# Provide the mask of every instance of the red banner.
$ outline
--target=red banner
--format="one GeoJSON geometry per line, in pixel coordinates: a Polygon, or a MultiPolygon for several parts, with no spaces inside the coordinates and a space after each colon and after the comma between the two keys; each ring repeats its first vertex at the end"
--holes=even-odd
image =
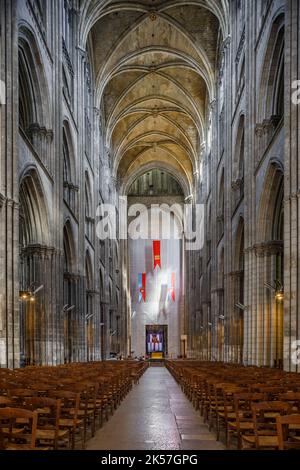
{"type": "Polygon", "coordinates": [[[160,245],[160,241],[155,240],[154,242],[153,240],[153,249],[154,265],[154,269],[158,266],[161,270],[161,262],[160,245]]]}
{"type": "Polygon", "coordinates": [[[175,301],[175,272],[172,272],[171,275],[171,289],[170,291],[171,297],[174,303],[175,301]]]}
{"type": "Polygon", "coordinates": [[[146,301],[146,273],[139,273],[138,277],[139,291],[139,303],[142,299],[145,303],[146,301]]]}

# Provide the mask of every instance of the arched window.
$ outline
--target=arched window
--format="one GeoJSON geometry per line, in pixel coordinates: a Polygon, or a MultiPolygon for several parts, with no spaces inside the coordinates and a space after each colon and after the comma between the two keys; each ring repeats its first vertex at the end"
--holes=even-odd
{"type": "Polygon", "coordinates": [[[49,231],[47,214],[48,214],[47,208],[40,179],[36,170],[31,168],[23,177],[20,186],[20,212],[21,216],[20,223],[20,235],[21,237],[20,242],[22,246],[27,246],[30,244],[47,244],[49,231]]]}
{"type": "Polygon", "coordinates": [[[211,236],[212,222],[211,209],[211,205],[212,204],[208,203],[207,212],[207,229],[206,227],[207,233],[207,259],[210,259],[211,257],[211,236]]]}
{"type": "Polygon", "coordinates": [[[260,136],[264,135],[268,137],[262,139],[264,146],[260,151],[264,151],[270,140],[273,136],[276,129],[281,121],[284,114],[284,37],[285,33],[284,18],[284,14],[280,14],[275,19],[271,28],[270,36],[267,45],[265,55],[265,59],[260,80],[260,86],[258,100],[258,111],[257,113],[259,126],[263,126],[258,135],[260,136]]]}
{"type": "MultiPolygon", "coordinates": [[[[284,290],[284,239],[284,181],[283,174],[278,173],[277,192],[275,196],[273,215],[272,237],[278,248],[275,253],[274,265],[271,275],[271,282],[275,284],[276,291],[275,298],[276,301],[273,313],[275,320],[272,329],[271,336],[273,336],[273,356],[270,352],[271,365],[282,368],[283,364],[283,338],[284,334],[283,319],[284,314],[283,307],[283,303],[280,297],[284,290]]],[[[272,342],[270,338],[270,345],[272,342]]]]}
{"type": "Polygon", "coordinates": [[[73,233],[70,221],[68,220],[65,224],[63,231],[63,237],[64,259],[64,304],[74,305],[75,296],[74,290],[72,288],[72,280],[74,276],[75,272],[75,267],[76,263],[75,256],[75,248],[74,244],[73,233]]]}
{"type": "Polygon", "coordinates": [[[110,281],[109,286],[109,300],[111,306],[112,304],[113,299],[112,290],[112,286],[110,281]]]}
{"type": "Polygon", "coordinates": [[[118,266],[119,264],[119,246],[117,240],[115,243],[115,265],[118,266]]]}
{"type": "MultiPolygon", "coordinates": [[[[278,187],[274,209],[273,224],[273,240],[283,242],[284,238],[284,220],[283,189],[283,176],[278,187]]],[[[277,254],[276,259],[276,279],[283,285],[284,272],[283,257],[283,250],[277,254]]]]}
{"type": "Polygon", "coordinates": [[[219,215],[223,215],[224,213],[224,170],[223,168],[221,175],[219,184],[218,199],[218,213],[219,215]]]}
{"type": "Polygon", "coordinates": [[[49,90],[41,56],[34,34],[31,30],[22,25],[19,30],[18,55],[18,66],[19,116],[19,127],[30,141],[35,150],[46,165],[51,170],[52,163],[49,157],[49,146],[51,145],[53,134],[49,126],[52,121],[51,110],[51,102],[49,99],[49,90]]]}
{"type": "Polygon", "coordinates": [[[104,278],[103,269],[101,266],[99,271],[100,291],[100,300],[102,303],[105,299],[105,289],[104,278]]]}
{"type": "Polygon", "coordinates": [[[20,345],[21,365],[40,364],[46,359],[42,343],[37,341],[37,338],[41,338],[45,333],[45,329],[44,315],[46,315],[48,306],[44,303],[44,296],[49,288],[48,281],[44,276],[44,262],[41,256],[40,247],[44,247],[48,245],[49,241],[49,236],[48,211],[43,192],[42,184],[36,169],[32,168],[23,175],[20,185],[19,196],[19,245],[20,249],[19,256],[19,285],[21,291],[32,292],[33,286],[36,288],[43,284],[44,288],[34,298],[34,302],[24,301],[20,302],[20,345]]]}
{"type": "Polygon", "coordinates": [[[235,149],[233,165],[233,170],[232,193],[233,210],[234,212],[242,199],[244,194],[244,162],[245,144],[244,140],[245,136],[245,120],[244,115],[241,115],[239,122],[238,127],[234,148],[235,149]]]}
{"type": "Polygon", "coordinates": [[[75,257],[75,245],[71,223],[68,219],[64,226],[63,233],[64,261],[64,274],[63,293],[64,305],[72,310],[62,311],[64,330],[64,363],[75,361],[76,354],[75,347],[77,332],[74,320],[74,316],[76,311],[77,295],[77,277],[75,273],[76,260],[75,257]]]}
{"type": "Polygon", "coordinates": [[[64,120],[63,129],[63,141],[62,145],[63,163],[63,169],[64,191],[64,200],[69,207],[76,216],[78,212],[78,187],[75,183],[75,160],[73,143],[70,128],[68,122],[64,120]]]}
{"type": "Polygon", "coordinates": [[[217,293],[218,303],[218,309],[217,314],[218,312],[217,332],[218,354],[218,359],[223,361],[224,347],[224,273],[224,248],[223,245],[220,251],[219,250],[218,257],[219,285],[217,293]]]}
{"type": "Polygon", "coordinates": [[[85,312],[87,324],[86,327],[86,333],[87,355],[87,360],[90,361],[94,359],[94,353],[95,339],[94,330],[95,320],[95,316],[94,293],[94,281],[92,261],[89,251],[87,249],[85,260],[85,273],[86,293],[85,291],[86,299],[85,312]]]}
{"type": "Polygon", "coordinates": [[[244,154],[245,150],[244,133],[245,129],[244,128],[245,125],[244,120],[244,115],[242,115],[240,119],[239,125],[238,136],[237,135],[236,149],[237,177],[240,181],[244,179],[244,154]]]}
{"type": "Polygon", "coordinates": [[[259,280],[260,284],[266,286],[264,291],[263,318],[265,327],[264,339],[265,356],[263,360],[266,365],[273,366],[282,367],[283,363],[283,338],[284,334],[283,329],[283,304],[282,299],[284,287],[284,274],[283,270],[284,260],[284,220],[283,211],[284,177],[283,167],[282,163],[276,159],[272,159],[267,169],[258,212],[257,235],[258,240],[263,242],[264,250],[268,255],[269,261],[259,280]]]}
{"type": "MultiPolygon", "coordinates": [[[[281,49],[278,62],[277,71],[275,79],[274,87],[273,110],[273,115],[278,117],[280,120],[284,115],[284,45],[283,38],[280,37],[280,41],[281,49]]],[[[284,34],[283,27],[282,29],[282,34],[284,34]]]]}
{"type": "Polygon", "coordinates": [[[89,251],[86,251],[85,262],[85,268],[86,290],[86,313],[88,319],[93,313],[93,300],[94,282],[93,269],[91,257],[89,251]]]}
{"type": "Polygon", "coordinates": [[[72,182],[71,166],[69,149],[65,131],[64,129],[63,134],[63,161],[64,167],[63,171],[64,183],[68,184],[72,182]]]}
{"type": "Polygon", "coordinates": [[[217,224],[217,232],[218,240],[223,236],[224,228],[224,206],[225,202],[224,195],[224,169],[223,167],[219,183],[218,194],[218,203],[217,224]]]}
{"type": "Polygon", "coordinates": [[[244,249],[245,251],[244,242],[244,219],[240,217],[235,239],[234,266],[235,275],[232,279],[234,296],[233,299],[233,310],[234,314],[232,323],[231,338],[230,342],[232,346],[231,356],[235,363],[243,363],[243,353],[244,331],[244,313],[240,308],[234,307],[238,303],[244,305],[244,249]]]}
{"type": "Polygon", "coordinates": [[[85,214],[86,218],[91,217],[91,205],[92,207],[91,200],[91,193],[89,179],[88,172],[86,172],[85,175],[85,214]]]}
{"type": "Polygon", "coordinates": [[[87,170],[85,173],[85,219],[86,231],[86,235],[91,243],[94,243],[94,226],[93,207],[92,194],[90,180],[87,170]]]}
{"type": "Polygon", "coordinates": [[[64,252],[64,273],[67,274],[72,272],[72,266],[73,262],[72,257],[72,250],[70,236],[70,223],[68,222],[64,228],[63,244],[64,252]]]}
{"type": "Polygon", "coordinates": [[[91,146],[92,140],[91,136],[92,132],[92,74],[91,76],[92,71],[91,66],[88,60],[85,62],[84,71],[85,80],[84,87],[84,100],[85,122],[85,147],[86,155],[91,159],[91,146]]]}
{"type": "Polygon", "coordinates": [[[218,264],[219,278],[219,287],[222,288],[224,287],[224,248],[223,246],[220,252],[219,253],[219,257],[218,255],[219,260],[218,264]]]}
{"type": "Polygon", "coordinates": [[[21,127],[25,126],[24,131],[28,133],[28,127],[33,124],[46,127],[51,118],[49,111],[51,111],[51,107],[49,103],[49,92],[42,61],[35,37],[32,31],[25,26],[21,26],[19,30],[18,56],[19,72],[19,93],[20,115],[19,120],[21,127]]]}
{"type": "Polygon", "coordinates": [[[30,125],[37,121],[37,114],[35,106],[36,100],[34,89],[30,72],[30,66],[28,63],[24,50],[20,46],[19,53],[19,124],[22,130],[30,137],[29,131],[30,125]]]}

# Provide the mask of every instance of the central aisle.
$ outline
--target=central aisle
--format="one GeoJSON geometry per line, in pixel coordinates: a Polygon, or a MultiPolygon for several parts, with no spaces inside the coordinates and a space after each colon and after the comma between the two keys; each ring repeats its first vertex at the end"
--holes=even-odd
{"type": "Polygon", "coordinates": [[[198,412],[196,412],[166,368],[162,367],[149,367],[141,379],[139,384],[135,386],[113,415],[87,444],[87,450],[166,450],[170,449],[201,450],[220,450],[225,447],[215,439],[215,435],[209,432],[198,412]]]}

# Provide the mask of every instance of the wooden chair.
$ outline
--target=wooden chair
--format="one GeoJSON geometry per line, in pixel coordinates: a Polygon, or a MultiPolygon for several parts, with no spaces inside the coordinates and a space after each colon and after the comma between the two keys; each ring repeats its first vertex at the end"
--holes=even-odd
{"type": "Polygon", "coordinates": [[[295,392],[291,391],[279,395],[279,400],[282,401],[290,403],[290,404],[292,408],[292,412],[295,413],[300,414],[300,392],[295,392]]]}
{"type": "Polygon", "coordinates": [[[229,423],[235,419],[234,400],[233,401],[234,394],[242,391],[238,385],[231,383],[226,383],[215,387],[217,408],[216,406],[216,425],[217,441],[220,437],[220,434],[222,427],[225,431],[225,439],[227,440],[228,427],[229,423]]]}
{"type": "Polygon", "coordinates": [[[228,422],[227,429],[227,436],[226,445],[229,450],[231,443],[232,436],[237,438],[237,448],[241,449],[242,440],[242,436],[249,434],[253,435],[254,431],[254,425],[252,417],[252,404],[255,403],[264,401],[266,397],[263,393],[256,393],[242,392],[234,395],[234,401],[235,419],[228,422]]]}
{"type": "Polygon", "coordinates": [[[32,411],[36,411],[38,414],[38,418],[36,434],[36,440],[40,443],[46,443],[47,446],[51,446],[55,451],[58,447],[59,441],[63,440],[69,442],[69,434],[68,430],[60,429],[59,424],[61,409],[61,400],[57,399],[42,397],[32,397],[30,398],[25,398],[24,402],[24,406],[32,411]]]}
{"type": "Polygon", "coordinates": [[[277,416],[290,414],[291,408],[289,403],[274,401],[264,402],[252,404],[252,415],[254,426],[254,435],[242,435],[243,448],[268,449],[278,449],[278,440],[276,424],[276,420],[277,416]]]}
{"type": "Polygon", "coordinates": [[[18,388],[17,389],[13,388],[14,389],[8,389],[8,393],[7,395],[14,403],[17,407],[19,406],[21,407],[24,401],[24,399],[29,397],[36,396],[37,396],[39,392],[28,389],[18,388]]]}
{"type": "Polygon", "coordinates": [[[1,444],[5,450],[36,450],[36,437],[37,421],[38,417],[37,412],[33,411],[25,410],[18,408],[10,408],[9,407],[0,409],[0,440],[1,444]],[[27,421],[27,426],[18,428],[17,421],[19,419],[23,419],[27,421]]]}
{"type": "Polygon", "coordinates": [[[57,390],[49,392],[50,397],[62,400],[61,401],[61,416],[59,420],[59,425],[60,429],[68,430],[70,434],[70,445],[73,450],[75,447],[76,435],[80,433],[80,437],[82,448],[83,450],[85,447],[84,424],[84,420],[79,417],[80,399],[80,393],[61,390],[57,390]]]}
{"type": "Polygon", "coordinates": [[[0,396],[0,407],[3,407],[12,406],[13,403],[12,400],[5,396],[0,396]]]}
{"type": "Polygon", "coordinates": [[[288,415],[284,416],[278,416],[276,419],[277,430],[278,442],[278,449],[281,450],[296,449],[300,450],[300,415],[288,415]]]}

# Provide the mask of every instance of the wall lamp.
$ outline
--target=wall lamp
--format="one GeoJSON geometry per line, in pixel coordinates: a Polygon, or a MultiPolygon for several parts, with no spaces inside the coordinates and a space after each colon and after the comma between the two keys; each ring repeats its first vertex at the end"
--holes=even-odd
{"type": "Polygon", "coordinates": [[[94,313],[89,313],[91,314],[87,314],[85,318],[87,320],[89,320],[91,318],[96,314],[94,313]]]}
{"type": "Polygon", "coordinates": [[[274,285],[271,284],[266,282],[264,283],[265,287],[274,292],[275,298],[279,302],[284,300],[284,291],[282,283],[278,279],[274,280],[274,285]]]}
{"type": "Polygon", "coordinates": [[[29,291],[23,290],[19,292],[19,300],[23,301],[27,301],[30,300],[31,294],[31,292],[29,291]]]}
{"type": "Polygon", "coordinates": [[[72,311],[75,307],[75,305],[69,306],[69,304],[68,304],[64,305],[64,306],[62,310],[62,313],[66,313],[72,311]]]}
{"type": "Polygon", "coordinates": [[[284,299],[284,294],[283,290],[281,291],[277,291],[275,294],[275,299],[278,301],[283,301],[284,299]]]}
{"type": "Polygon", "coordinates": [[[34,302],[36,294],[44,288],[44,286],[42,285],[35,289],[34,288],[35,283],[32,283],[28,290],[23,290],[19,291],[19,300],[22,301],[27,301],[34,302]]]}
{"type": "Polygon", "coordinates": [[[243,304],[239,302],[238,302],[234,305],[241,310],[245,311],[247,307],[243,304]]]}

